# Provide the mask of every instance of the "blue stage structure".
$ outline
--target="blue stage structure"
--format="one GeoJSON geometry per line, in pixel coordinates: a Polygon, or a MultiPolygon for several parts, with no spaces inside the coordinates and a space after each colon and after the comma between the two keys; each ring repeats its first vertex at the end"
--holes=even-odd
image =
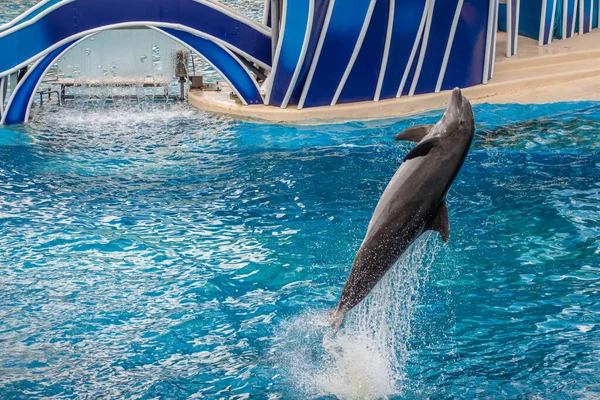
{"type": "MultiPolygon", "coordinates": [[[[540,46],[551,43],[553,38],[566,39],[573,37],[576,33],[585,34],[598,27],[598,17],[600,13],[599,0],[519,0],[520,4],[516,4],[519,23],[518,34],[538,40],[540,46]]],[[[500,0],[507,5],[501,4],[499,26],[501,30],[508,32],[507,22],[508,18],[506,8],[512,4],[514,14],[515,0],[500,0]]]]}
{"type": "Polygon", "coordinates": [[[576,31],[577,20],[579,11],[578,0],[564,0],[558,2],[558,13],[562,16],[559,26],[558,24],[557,37],[563,39],[567,39],[573,37],[576,31]]]}
{"type": "Polygon", "coordinates": [[[159,31],[200,54],[219,72],[236,93],[243,104],[263,104],[285,108],[291,106],[302,108],[389,99],[487,83],[493,77],[497,27],[508,31],[507,56],[517,54],[518,34],[537,38],[541,45],[549,43],[556,32],[566,38],[576,32],[585,33],[597,25],[598,0],[265,0],[265,14],[262,22],[253,21],[212,0],[45,0],[18,18],[0,28],[0,113],[2,124],[27,122],[34,95],[45,73],[58,57],[85,38],[105,30],[142,27],[159,31]],[[12,89],[5,100],[7,87],[12,89]]]}

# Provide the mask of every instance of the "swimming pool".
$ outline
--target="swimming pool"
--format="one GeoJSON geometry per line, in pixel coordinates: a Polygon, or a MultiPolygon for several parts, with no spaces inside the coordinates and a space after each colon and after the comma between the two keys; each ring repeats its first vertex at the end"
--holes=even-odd
{"type": "Polygon", "coordinates": [[[600,104],[568,103],[540,106],[476,106],[477,133],[471,152],[448,197],[452,237],[446,246],[435,234],[426,234],[389,274],[364,306],[353,312],[340,334],[333,337],[322,321],[322,314],[335,304],[378,198],[411,144],[394,143],[393,135],[409,124],[436,121],[439,112],[401,120],[309,126],[278,126],[238,122],[197,112],[185,106],[145,103],[99,107],[78,105],[35,114],[31,124],[0,129],[0,398],[245,398],[384,397],[592,398],[600,394],[600,140],[600,104]]]}

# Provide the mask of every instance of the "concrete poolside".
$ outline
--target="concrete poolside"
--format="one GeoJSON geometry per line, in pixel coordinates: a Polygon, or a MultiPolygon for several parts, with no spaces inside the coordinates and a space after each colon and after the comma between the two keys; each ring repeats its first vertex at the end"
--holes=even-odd
{"type": "MultiPolygon", "coordinates": [[[[497,51],[494,77],[486,84],[464,89],[464,94],[475,104],[486,103],[499,104],[506,103],[537,104],[563,101],[600,100],[600,30],[595,30],[588,34],[565,40],[556,40],[549,45],[540,48],[535,40],[519,36],[518,54],[510,59],[504,56],[506,36],[503,32],[498,33],[497,51]]],[[[226,84],[221,84],[223,90],[219,92],[209,91],[192,91],[189,95],[189,103],[202,110],[229,115],[237,118],[282,123],[309,123],[396,117],[445,108],[449,97],[449,91],[444,92],[393,99],[303,109],[299,110],[292,105],[285,109],[271,106],[257,105],[245,106],[229,97],[231,90],[226,84]]]]}

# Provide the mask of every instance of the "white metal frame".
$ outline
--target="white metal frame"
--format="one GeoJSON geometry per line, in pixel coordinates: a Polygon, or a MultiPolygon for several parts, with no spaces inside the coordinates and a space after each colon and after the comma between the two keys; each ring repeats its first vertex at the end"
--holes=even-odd
{"type": "Polygon", "coordinates": [[[426,0],[417,34],[406,67],[396,95],[397,98],[401,97],[413,63],[418,49],[427,19],[429,12],[429,5],[431,0],[426,0]]]}
{"type": "Polygon", "coordinates": [[[433,12],[435,5],[435,0],[431,0],[431,2],[428,2],[428,9],[427,18],[421,49],[415,73],[409,93],[409,96],[413,96],[417,86],[420,76],[428,43],[429,35],[431,27],[432,21],[433,12]]]}
{"type": "Polygon", "coordinates": [[[436,93],[440,92],[442,86],[446,71],[453,44],[456,31],[460,17],[464,0],[459,0],[457,4],[453,21],[449,35],[446,47],[444,57],[436,85],[435,91],[436,93]]]}
{"type": "Polygon", "coordinates": [[[379,74],[378,79],[376,90],[373,101],[379,101],[384,80],[388,62],[390,48],[392,39],[392,35],[394,26],[395,8],[395,0],[389,0],[389,9],[388,22],[386,36],[386,40],[379,74]]]}

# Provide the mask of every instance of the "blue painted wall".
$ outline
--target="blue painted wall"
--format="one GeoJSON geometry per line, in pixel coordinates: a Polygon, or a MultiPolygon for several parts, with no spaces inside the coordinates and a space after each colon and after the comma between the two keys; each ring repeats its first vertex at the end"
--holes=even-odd
{"type": "MultiPolygon", "coordinates": [[[[451,27],[457,6],[459,0],[443,0],[441,1],[436,1],[432,16],[431,26],[429,34],[429,39],[426,45],[423,67],[419,76],[414,78],[418,81],[416,87],[415,94],[429,93],[434,92],[444,57],[451,27]]],[[[470,54],[461,54],[470,59],[470,54]]],[[[481,82],[481,72],[478,80],[481,82]]]]}
{"type": "Polygon", "coordinates": [[[392,40],[389,53],[381,94],[381,99],[392,98],[396,96],[406,69],[410,69],[415,63],[408,65],[411,52],[416,41],[422,16],[427,11],[425,8],[426,0],[405,0],[400,4],[396,4],[394,16],[392,40]]]}
{"type": "Polygon", "coordinates": [[[374,99],[376,88],[378,83],[386,40],[389,16],[390,4],[389,0],[377,0],[365,38],[359,53],[339,98],[337,103],[345,103],[372,100],[374,99]]]}
{"type": "Polygon", "coordinates": [[[315,8],[314,12],[310,39],[305,57],[302,61],[302,66],[291,96],[289,104],[298,104],[300,98],[312,63],[314,58],[319,39],[322,31],[330,0],[314,0],[315,8]]]}
{"type": "Polygon", "coordinates": [[[364,0],[335,0],[329,24],[325,27],[326,33],[322,48],[314,67],[314,75],[312,81],[304,89],[306,93],[304,107],[309,107],[330,105],[353,53],[370,5],[370,1],[364,0]]]}
{"type": "Polygon", "coordinates": [[[487,22],[488,3],[477,0],[465,0],[462,8],[461,17],[458,24],[445,75],[442,86],[442,90],[450,90],[456,87],[467,87],[479,84],[482,80],[482,72],[484,68],[486,46],[487,30],[487,22]]]}
{"type": "Polygon", "coordinates": [[[269,100],[268,104],[279,106],[281,105],[288,91],[298,64],[304,62],[300,59],[307,31],[307,26],[313,22],[310,19],[309,11],[312,0],[284,0],[284,4],[285,12],[282,23],[284,33],[282,38],[277,61],[274,66],[275,70],[272,79],[272,88],[270,92],[269,100]]]}

